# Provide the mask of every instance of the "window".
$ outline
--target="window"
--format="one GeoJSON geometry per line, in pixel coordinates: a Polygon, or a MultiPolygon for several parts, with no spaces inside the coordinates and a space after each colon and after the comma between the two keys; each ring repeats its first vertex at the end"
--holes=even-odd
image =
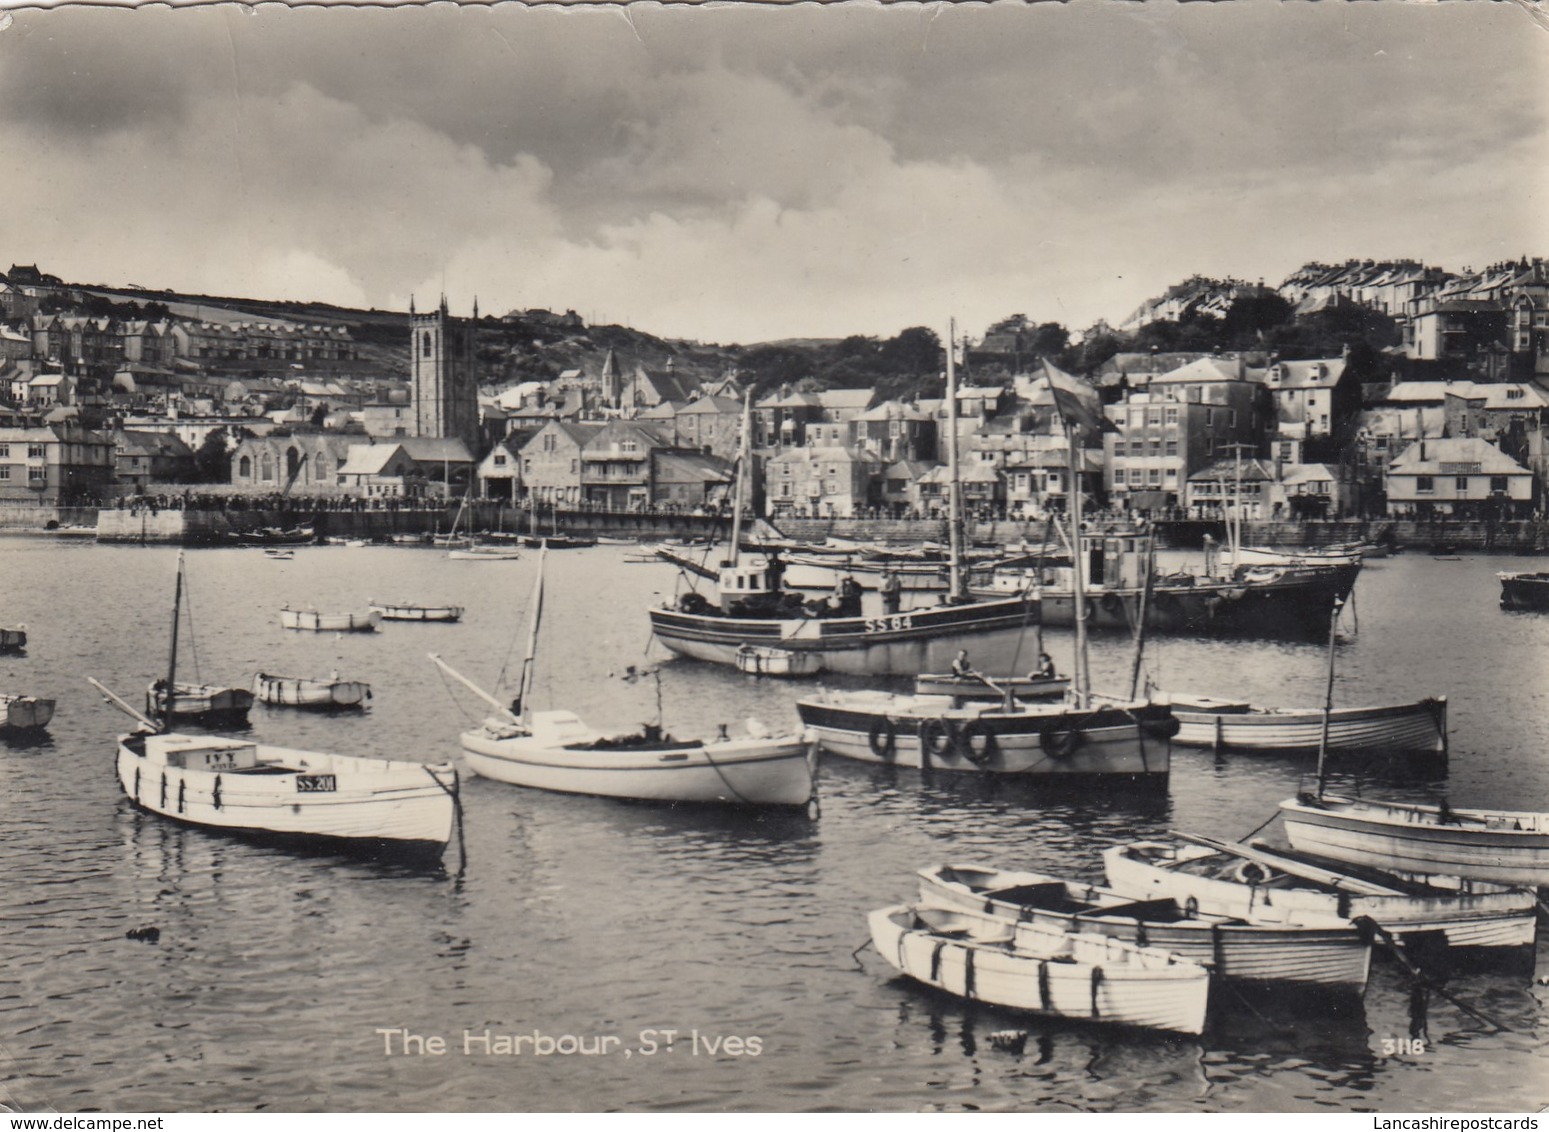
{"type": "Polygon", "coordinates": [[[1416,494],[1433,494],[1435,489],[1434,486],[1434,477],[1426,475],[1422,475],[1416,477],[1416,494]]]}
{"type": "Polygon", "coordinates": [[[0,444],[0,458],[9,458],[10,454],[10,448],[9,444],[0,444]]]}
{"type": "Polygon", "coordinates": [[[42,444],[33,444],[28,446],[28,459],[42,459],[46,457],[46,446],[42,444]]]}
{"type": "Polygon", "coordinates": [[[1149,468],[1148,480],[1151,485],[1158,485],[1161,483],[1161,469],[1157,468],[1149,468]]]}
{"type": "Polygon", "coordinates": [[[1165,423],[1170,424],[1177,424],[1179,420],[1179,409],[1175,406],[1170,406],[1165,409],[1165,423]]]}
{"type": "Polygon", "coordinates": [[[788,499],[792,498],[792,485],[788,482],[780,484],[780,498],[784,499],[788,499]]]}
{"type": "Polygon", "coordinates": [[[1469,477],[1465,476],[1457,476],[1455,479],[1455,490],[1460,493],[1466,493],[1469,486],[1469,477]]]}
{"type": "Polygon", "coordinates": [[[1169,457],[1176,457],[1178,454],[1178,441],[1175,439],[1168,439],[1165,443],[1164,450],[1164,454],[1169,457]]]}
{"type": "Polygon", "coordinates": [[[1204,413],[1204,425],[1208,427],[1213,424],[1214,409],[1206,407],[1204,413]]]}
{"type": "Polygon", "coordinates": [[[1149,450],[1151,455],[1155,456],[1161,454],[1162,450],[1162,442],[1159,438],[1155,438],[1150,441],[1149,450]]]}
{"type": "Polygon", "coordinates": [[[1508,477],[1504,476],[1492,476],[1490,482],[1490,492],[1495,493],[1506,494],[1508,491],[1508,477]]]}
{"type": "Polygon", "coordinates": [[[495,467],[505,467],[507,463],[506,455],[502,453],[495,453],[493,463],[495,467]]]}
{"type": "Polygon", "coordinates": [[[423,335],[422,352],[423,356],[428,357],[432,355],[432,340],[430,332],[426,331],[423,335]]]}
{"type": "Polygon", "coordinates": [[[29,483],[36,483],[46,481],[47,473],[46,467],[42,466],[29,466],[28,470],[29,474],[29,483]]]}
{"type": "Polygon", "coordinates": [[[8,465],[0,465],[0,481],[9,481],[11,478],[11,467],[8,465]]]}
{"type": "Polygon", "coordinates": [[[251,477],[252,473],[252,461],[249,456],[243,455],[238,462],[238,476],[242,479],[247,479],[251,477]]]}
{"type": "Polygon", "coordinates": [[[573,475],[578,473],[578,460],[573,458],[570,463],[570,471],[573,475]]]}
{"type": "Polygon", "coordinates": [[[1144,481],[1144,470],[1140,468],[1133,468],[1129,470],[1129,482],[1134,485],[1141,485],[1144,481]]]}
{"type": "Polygon", "coordinates": [[[624,454],[635,454],[638,450],[638,445],[636,441],[632,439],[627,439],[622,442],[621,449],[624,454]]]}
{"type": "Polygon", "coordinates": [[[1227,423],[1229,427],[1235,428],[1237,424],[1237,413],[1235,409],[1228,410],[1228,419],[1227,423]]]}
{"type": "Polygon", "coordinates": [[[523,463],[523,470],[524,474],[530,474],[532,471],[532,462],[531,458],[524,458],[523,463]]]}
{"type": "Polygon", "coordinates": [[[554,452],[556,448],[556,439],[554,435],[548,434],[543,437],[542,451],[548,453],[554,452]]]}

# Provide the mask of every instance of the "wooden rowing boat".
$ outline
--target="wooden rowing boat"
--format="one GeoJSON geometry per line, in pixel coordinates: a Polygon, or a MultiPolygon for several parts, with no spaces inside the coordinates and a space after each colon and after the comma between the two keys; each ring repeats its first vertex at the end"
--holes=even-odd
{"type": "Polygon", "coordinates": [[[1209,966],[1221,979],[1242,984],[1281,984],[1361,995],[1369,974],[1371,947],[1369,938],[1342,919],[1311,914],[1283,917],[1275,923],[1208,915],[1168,896],[1139,900],[1110,889],[1046,875],[961,864],[919,870],[920,902],[975,912],[1014,922],[1041,924],[1064,931],[1098,933],[1142,945],[1152,946],[1209,966]]]}
{"type": "Polygon", "coordinates": [[[795,652],[791,650],[765,646],[744,645],[737,651],[736,658],[738,670],[749,674],[788,677],[813,675],[821,670],[822,659],[820,654],[812,652],[795,652]]]}
{"type": "Polygon", "coordinates": [[[1109,887],[1130,899],[1170,898],[1204,913],[1270,923],[1310,916],[1344,919],[1367,916],[1397,937],[1440,933],[1451,947],[1504,948],[1532,945],[1536,932],[1536,898],[1532,891],[1474,882],[1446,888],[1404,881],[1399,878],[1357,875],[1280,851],[1190,835],[1187,843],[1140,842],[1107,848],[1102,855],[1109,887]]]}
{"type": "Polygon", "coordinates": [[[1339,861],[1344,861],[1403,875],[1448,876],[1513,885],[1549,886],[1549,813],[1477,809],[1454,809],[1449,806],[1360,800],[1304,794],[1279,804],[1287,836],[1294,849],[1339,861]]]}
{"type": "Polygon", "coordinates": [[[16,652],[25,649],[28,640],[25,625],[19,625],[14,628],[0,627],[0,653],[9,652],[16,652]]]}
{"type": "Polygon", "coordinates": [[[261,701],[270,705],[325,709],[360,708],[371,695],[370,686],[363,682],[340,679],[336,672],[325,678],[279,676],[261,672],[255,675],[253,694],[261,701]]]}
{"type": "Polygon", "coordinates": [[[1223,750],[1304,752],[1318,750],[1325,733],[1328,753],[1385,755],[1399,753],[1445,758],[1448,751],[1446,697],[1430,697],[1410,704],[1333,708],[1326,713],[1322,708],[1268,708],[1237,701],[1175,693],[1163,694],[1179,724],[1177,744],[1223,750]]]}
{"type": "Polygon", "coordinates": [[[254,700],[254,694],[246,688],[179,681],[174,681],[172,697],[167,696],[167,681],[159,678],[147,688],[146,697],[147,713],[161,722],[195,722],[212,726],[240,726],[246,722],[254,700]]]}
{"type": "Polygon", "coordinates": [[[375,632],[382,618],[381,611],[372,609],[365,613],[324,614],[316,610],[301,610],[285,607],[280,611],[281,627],[288,629],[331,632],[375,632]]]}
{"type": "Polygon", "coordinates": [[[1155,948],[1141,947],[1101,935],[1063,932],[1035,924],[1018,924],[960,910],[899,905],[870,912],[868,919],[872,942],[881,957],[905,976],[958,997],[1057,1018],[1196,1034],[1204,1028],[1211,976],[1206,968],[1155,948]]]}
{"type": "Polygon", "coordinates": [[[1519,572],[1513,573],[1501,572],[1496,575],[1502,586],[1500,607],[1510,610],[1549,610],[1549,572],[1519,572]]]}
{"type": "Polygon", "coordinates": [[[52,721],[55,708],[55,700],[23,695],[0,693],[0,731],[24,731],[44,728],[52,721]]]}
{"type": "Polygon", "coordinates": [[[1071,682],[1067,677],[987,677],[979,674],[961,675],[950,673],[923,673],[916,676],[914,690],[917,695],[941,695],[963,700],[1002,700],[1007,693],[1020,700],[1043,700],[1063,698],[1070,690],[1071,682]]]}
{"type": "Polygon", "coordinates": [[[370,610],[380,612],[382,620],[428,622],[458,622],[464,612],[464,607],[451,605],[431,606],[406,603],[391,604],[371,602],[367,604],[370,610]]]}

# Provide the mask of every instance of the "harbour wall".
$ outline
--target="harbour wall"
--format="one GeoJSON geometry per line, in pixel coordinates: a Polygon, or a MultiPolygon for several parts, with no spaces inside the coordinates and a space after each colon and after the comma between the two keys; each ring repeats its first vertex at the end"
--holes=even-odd
{"type": "MultiPolygon", "coordinates": [[[[100,510],[95,519],[99,541],[201,545],[226,543],[250,531],[311,527],[320,538],[343,539],[425,536],[448,532],[457,521],[461,530],[528,532],[534,526],[529,512],[493,503],[472,504],[459,521],[456,506],[357,510],[288,506],[170,509],[144,507],[100,510]]],[[[1489,523],[1443,520],[1429,522],[1409,520],[1268,521],[1243,524],[1243,544],[1285,547],[1381,540],[1420,550],[1526,554],[1549,553],[1549,519],[1489,523]]],[[[558,513],[542,512],[536,525],[539,531],[558,529],[570,534],[635,539],[726,537],[729,525],[726,518],[680,514],[560,509],[558,513]]],[[[934,520],[854,519],[782,519],[778,526],[788,538],[816,543],[830,537],[872,542],[947,542],[947,523],[934,520]]],[[[1036,544],[1044,538],[1047,525],[1041,522],[986,521],[967,524],[968,539],[980,545],[1036,544]]],[[[1179,519],[1154,524],[1163,548],[1188,549],[1201,547],[1206,534],[1224,542],[1225,532],[1221,522],[1179,519]]],[[[67,508],[47,515],[61,526],[92,522],[89,509],[67,508]]],[[[28,524],[14,523],[0,510],[0,527],[41,529],[42,509],[32,508],[28,524]]]]}

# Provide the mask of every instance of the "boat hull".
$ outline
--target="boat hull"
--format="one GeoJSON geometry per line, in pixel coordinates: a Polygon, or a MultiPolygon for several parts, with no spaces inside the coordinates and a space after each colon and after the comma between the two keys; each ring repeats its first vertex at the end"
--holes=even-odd
{"type": "Polygon", "coordinates": [[[25,630],[20,628],[0,628],[0,652],[10,652],[19,651],[25,648],[27,643],[27,635],[25,630]]]}
{"type": "Polygon", "coordinates": [[[1292,798],[1280,804],[1287,837],[1293,848],[1322,857],[1361,864],[1404,875],[1438,875],[1516,885],[1549,886],[1549,831],[1544,814],[1500,811],[1451,811],[1445,823],[1438,807],[1325,798],[1322,802],[1292,798]]]}
{"type": "MultiPolygon", "coordinates": [[[[954,878],[976,876],[1014,891],[1016,887],[1047,884],[1072,891],[1077,898],[1104,904],[1100,889],[1093,889],[1083,898],[1079,886],[1034,874],[1009,874],[990,869],[951,867],[920,872],[920,901],[975,912],[1014,922],[1041,924],[1058,930],[1095,933],[1168,952],[1190,961],[1209,965],[1215,976],[1237,984],[1294,986],[1357,995],[1363,994],[1370,970],[1371,942],[1362,932],[1336,919],[1309,918],[1311,922],[1298,924],[1236,923],[1185,918],[1171,923],[1148,915],[1138,920],[1118,913],[1107,917],[1100,907],[1074,912],[1057,910],[1064,900],[1051,900],[1055,907],[1041,907],[1004,898],[954,878]]],[[[1121,907],[1128,902],[1109,896],[1109,902],[1121,907]]]]}
{"type": "Polygon", "coordinates": [[[55,700],[27,696],[0,695],[0,730],[24,731],[44,728],[51,722],[55,709],[55,700]]]}
{"type": "Polygon", "coordinates": [[[802,724],[816,734],[820,747],[834,754],[857,761],[914,768],[1066,779],[1103,778],[1165,783],[1170,769],[1170,716],[1165,706],[1139,704],[1079,711],[1064,705],[1028,705],[1026,710],[1004,713],[985,708],[953,708],[946,699],[860,692],[816,696],[797,701],[802,724]]]}
{"type": "Polygon", "coordinates": [[[948,668],[960,650],[968,650],[976,666],[986,670],[1009,669],[1025,648],[1025,630],[1038,622],[1038,602],[1015,598],[996,601],[945,606],[871,618],[855,617],[774,619],[728,617],[663,608],[649,611],[653,633],[664,646],[678,655],[735,667],[739,650],[745,645],[821,654],[821,671],[857,675],[907,675],[948,668]]]}
{"type": "Polygon", "coordinates": [[[351,613],[341,614],[325,614],[310,610],[299,610],[283,609],[280,616],[282,628],[307,631],[338,632],[375,632],[382,619],[380,611],[372,610],[364,614],[351,613]]]}
{"type": "Polygon", "coordinates": [[[140,809],[184,823],[218,831],[328,849],[439,858],[451,836],[457,778],[452,766],[354,758],[269,747],[256,747],[261,772],[174,766],[147,754],[147,744],[160,743],[175,751],[214,752],[205,764],[215,766],[244,744],[220,737],[170,734],[119,738],[116,773],[126,797],[140,809]]]}
{"type": "Polygon", "coordinates": [[[368,607],[371,611],[381,613],[381,620],[424,622],[458,622],[464,611],[463,607],[451,606],[387,605],[373,603],[368,607]]]}
{"type": "Polygon", "coordinates": [[[1500,605],[1503,609],[1536,611],[1549,610],[1549,573],[1501,573],[1497,575],[1502,587],[1500,605]]]}
{"type": "MultiPolygon", "coordinates": [[[[1323,735],[1324,713],[1319,709],[1196,710],[1174,701],[1171,708],[1180,725],[1176,744],[1225,750],[1298,752],[1319,750],[1323,735]]],[[[1447,753],[1446,700],[1441,696],[1411,704],[1333,709],[1328,715],[1327,750],[1340,753],[1405,753],[1438,757],[1447,753]]]]}
{"type": "Polygon", "coordinates": [[[1352,918],[1367,916],[1395,936],[1441,933],[1453,948],[1512,948],[1532,945],[1536,938],[1536,900],[1526,889],[1423,896],[1338,893],[1311,887],[1258,887],[1244,882],[1180,871],[1148,860],[1145,852],[1171,850],[1169,846],[1142,843],[1134,846],[1114,846],[1103,852],[1108,887],[1139,901],[1164,897],[1195,906],[1202,913],[1266,923],[1294,921],[1306,917],[1352,918]]]}
{"type": "MultiPolygon", "coordinates": [[[[254,694],[245,688],[190,684],[178,681],[172,703],[172,720],[210,725],[239,725],[246,722],[254,700],[254,694]]],[[[147,711],[155,719],[167,719],[167,698],[160,680],[147,689],[146,700],[147,711]]]]}
{"type": "Polygon", "coordinates": [[[1051,957],[1015,944],[985,942],[933,930],[916,919],[916,909],[900,906],[873,911],[868,918],[872,942],[880,956],[904,976],[955,996],[1049,1017],[1197,1034],[1203,1032],[1211,977],[1204,967],[1159,956],[1146,967],[1124,962],[1135,949],[1115,940],[1095,935],[1074,941],[1075,960],[1051,957]]]}
{"type": "Polygon", "coordinates": [[[280,677],[259,673],[255,679],[253,693],[259,701],[272,706],[286,706],[321,709],[325,710],[359,708],[370,695],[369,684],[357,681],[280,677]]]}
{"type": "Polygon", "coordinates": [[[814,770],[806,743],[798,739],[783,741],[753,739],[703,745],[683,744],[657,748],[600,750],[548,745],[523,735],[502,736],[485,728],[464,733],[460,738],[466,764],[474,774],[497,781],[549,791],[658,802],[738,804],[761,806],[805,806],[813,796],[814,770]]]}

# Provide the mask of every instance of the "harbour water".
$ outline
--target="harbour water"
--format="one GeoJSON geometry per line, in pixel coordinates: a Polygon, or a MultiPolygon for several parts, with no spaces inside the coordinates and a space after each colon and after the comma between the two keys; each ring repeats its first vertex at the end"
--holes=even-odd
{"type": "MultiPolygon", "coordinates": [[[[1177,750],[1165,796],[1046,795],[1016,784],[824,762],[819,817],[625,804],[465,779],[466,868],[422,873],[248,844],[133,812],[112,778],[113,738],[126,724],[83,680],[93,674],[136,704],[165,665],[176,550],[15,539],[0,543],[0,624],[28,624],[27,655],[0,658],[0,689],[56,697],[59,711],[44,739],[1,741],[0,1076],[16,1105],[59,1110],[996,1110],[1103,1111],[1538,1110],[1549,1102],[1549,992],[1543,943],[1533,969],[1464,969],[1448,988],[1511,1029],[1498,1034],[1433,996],[1424,1053],[1395,1051],[1410,1032],[1409,993],[1395,966],[1379,961],[1361,1010],[1328,1014],[1267,1002],[1228,1013],[1200,1040],[1050,1023],[948,999],[896,980],[864,943],[866,910],[911,896],[915,869],[939,861],[986,861],[1098,879],[1102,847],[1180,829],[1238,837],[1262,823],[1310,769],[1305,760],[1177,750]],[[1020,1053],[995,1047],[988,1035],[1014,1027],[1030,1035],[1020,1053]],[[155,943],[125,936],[154,925],[155,943]]],[[[430,549],[303,547],[286,563],[252,550],[191,551],[180,676],[247,684],[255,671],[365,679],[375,691],[369,711],[351,718],[255,707],[252,733],[282,744],[432,762],[456,755],[458,731],[484,714],[466,690],[446,683],[425,657],[432,650],[486,686],[519,668],[536,553],[514,562],[454,562],[430,549]],[[279,629],[279,607],[362,608],[368,598],[466,606],[460,625],[386,623],[378,634],[300,634],[279,629]]],[[[1439,780],[1386,772],[1334,775],[1343,791],[1549,810],[1549,615],[1501,612],[1495,571],[1535,567],[1531,559],[1414,555],[1368,564],[1337,652],[1341,704],[1449,696],[1452,762],[1439,780]]],[[[552,553],[535,705],[569,707],[600,726],[628,727],[658,716],[674,734],[708,733],[751,716],[795,728],[795,685],[671,659],[651,647],[645,609],[678,585],[670,566],[626,564],[624,547],[552,553]]],[[[1176,637],[1150,642],[1147,669],[1161,686],[1294,705],[1322,702],[1325,648],[1317,642],[1210,641],[1176,637]]],[[[1117,638],[1098,636],[1092,661],[1099,688],[1128,683],[1129,650],[1117,638]]],[[[1064,670],[1070,635],[1051,631],[1045,644],[1064,670]]]]}

